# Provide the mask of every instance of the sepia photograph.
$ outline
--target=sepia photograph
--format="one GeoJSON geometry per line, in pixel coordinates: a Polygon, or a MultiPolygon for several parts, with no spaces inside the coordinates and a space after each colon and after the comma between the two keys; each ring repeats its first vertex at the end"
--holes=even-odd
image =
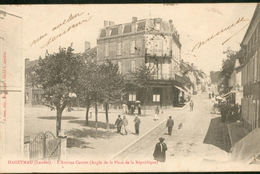
{"type": "Polygon", "coordinates": [[[160,4],[101,4],[61,5],[0,5],[0,94],[0,169],[0,173],[65,172],[205,172],[234,171],[260,171],[260,19],[260,3],[162,3],[160,4]]]}

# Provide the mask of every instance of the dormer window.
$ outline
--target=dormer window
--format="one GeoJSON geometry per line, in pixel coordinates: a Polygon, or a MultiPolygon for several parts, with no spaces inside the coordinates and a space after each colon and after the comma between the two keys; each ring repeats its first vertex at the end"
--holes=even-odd
{"type": "Polygon", "coordinates": [[[155,29],[158,30],[162,29],[161,28],[161,24],[160,23],[156,23],[155,25],[155,29]]]}

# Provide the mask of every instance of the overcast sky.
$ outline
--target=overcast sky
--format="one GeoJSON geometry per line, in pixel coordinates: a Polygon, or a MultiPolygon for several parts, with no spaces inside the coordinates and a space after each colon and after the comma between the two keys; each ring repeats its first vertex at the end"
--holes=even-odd
{"type": "Polygon", "coordinates": [[[73,47],[76,52],[84,52],[84,41],[91,41],[91,47],[96,46],[96,40],[98,35],[99,29],[103,27],[104,20],[113,21],[117,24],[130,22],[135,15],[138,19],[153,18],[161,18],[168,21],[172,19],[175,27],[180,35],[180,41],[182,45],[182,60],[194,63],[201,69],[208,73],[212,70],[220,70],[222,61],[225,56],[223,52],[229,47],[234,50],[239,50],[241,42],[248,27],[249,20],[252,18],[256,5],[255,3],[229,4],[228,3],[222,4],[218,4],[149,4],[105,5],[46,5],[14,6],[11,8],[18,8],[22,11],[22,15],[24,20],[23,25],[24,54],[23,57],[32,60],[38,59],[40,55],[44,56],[47,48],[49,53],[58,52],[59,46],[68,47],[73,41],[73,47]],[[191,51],[196,44],[206,40],[234,23],[235,25],[227,30],[222,32],[202,46],[192,52],[191,51]],[[57,38],[47,46],[43,47],[49,39],[62,33],[68,30],[69,27],[84,20],[89,20],[68,31],[68,32],[57,38]],[[78,13],[83,15],[78,16],[72,20],[62,25],[53,31],[51,30],[68,18],[72,14],[74,15],[78,13]],[[45,36],[36,43],[32,45],[32,41],[43,36],[45,36]],[[239,18],[249,19],[246,21],[242,21],[236,24],[239,18]],[[222,43],[236,33],[238,33],[223,45],[222,43]]]}

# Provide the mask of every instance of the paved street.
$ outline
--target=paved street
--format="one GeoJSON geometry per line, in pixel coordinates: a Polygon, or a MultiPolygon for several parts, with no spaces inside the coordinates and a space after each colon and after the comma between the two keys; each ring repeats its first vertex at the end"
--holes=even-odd
{"type": "Polygon", "coordinates": [[[153,169],[160,171],[162,169],[165,171],[176,171],[200,170],[203,165],[209,162],[222,163],[220,162],[228,161],[228,154],[229,146],[228,138],[226,135],[227,131],[221,122],[220,115],[210,114],[211,108],[212,108],[211,101],[207,97],[206,92],[202,94],[194,97],[194,111],[190,111],[188,105],[186,108],[175,113],[171,113],[171,111],[165,111],[165,115],[172,115],[175,122],[172,136],[167,135],[167,130],[165,121],[158,127],[122,153],[115,157],[115,160],[138,160],[142,161],[149,160],[153,160],[153,153],[155,145],[158,141],[159,137],[164,137],[168,147],[165,165],[161,164],[153,169]],[[179,122],[183,124],[182,128],[178,129],[179,122]]]}

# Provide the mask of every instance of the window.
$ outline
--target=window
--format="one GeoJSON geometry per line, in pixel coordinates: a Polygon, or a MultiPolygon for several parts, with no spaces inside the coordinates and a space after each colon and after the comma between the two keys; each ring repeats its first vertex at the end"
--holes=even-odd
{"type": "Polygon", "coordinates": [[[136,93],[134,92],[129,92],[129,101],[136,101],[136,93]]]}
{"type": "Polygon", "coordinates": [[[133,59],[131,62],[131,71],[134,72],[135,72],[135,61],[133,59]]]}
{"type": "Polygon", "coordinates": [[[134,54],[135,52],[135,40],[132,40],[130,43],[130,54],[134,54]]]}
{"type": "Polygon", "coordinates": [[[156,23],[155,28],[156,30],[160,30],[161,28],[161,27],[160,23],[156,23]]]}
{"type": "Polygon", "coordinates": [[[153,94],[153,102],[160,102],[160,94],[153,94]]]}
{"type": "Polygon", "coordinates": [[[117,44],[117,55],[121,55],[122,43],[120,42],[118,43],[117,44]]]}
{"type": "Polygon", "coordinates": [[[121,75],[122,72],[122,62],[118,62],[118,70],[121,75]]]}
{"type": "Polygon", "coordinates": [[[163,44],[162,40],[154,40],[153,44],[154,42],[153,46],[154,50],[154,54],[156,54],[158,56],[162,56],[162,42],[163,44]]]}
{"type": "Polygon", "coordinates": [[[107,42],[105,45],[105,55],[106,57],[109,56],[109,44],[107,42]]]}

